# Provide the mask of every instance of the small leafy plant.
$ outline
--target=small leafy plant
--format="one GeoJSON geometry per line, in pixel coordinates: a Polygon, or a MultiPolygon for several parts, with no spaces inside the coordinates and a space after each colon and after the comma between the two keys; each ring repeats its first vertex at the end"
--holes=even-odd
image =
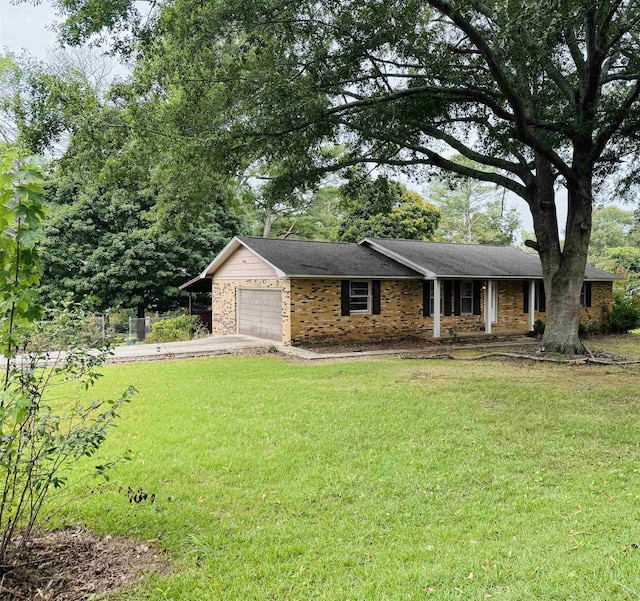
{"type": "Polygon", "coordinates": [[[7,566],[10,553],[19,555],[23,552],[49,492],[64,485],[73,464],[82,457],[92,456],[104,441],[108,431],[113,427],[121,407],[130,400],[135,389],[129,388],[116,400],[98,400],[84,405],[73,397],[62,398],[52,393],[58,385],[74,380],[87,390],[99,379],[98,369],[110,353],[108,345],[89,351],[82,348],[82,340],[62,315],[51,331],[53,348],[67,348],[66,352],[38,350],[28,344],[34,334],[34,324],[43,314],[36,298],[41,268],[36,248],[41,234],[40,225],[44,216],[41,168],[35,158],[22,156],[16,149],[0,153],[0,350],[4,374],[0,387],[0,566],[7,566]]]}
{"type": "Polygon", "coordinates": [[[166,342],[190,340],[196,338],[200,338],[208,335],[206,328],[198,316],[183,315],[175,318],[160,321],[153,324],[151,333],[146,338],[146,342],[166,342]]]}
{"type": "Polygon", "coordinates": [[[612,305],[610,310],[605,309],[605,325],[610,332],[617,333],[621,333],[630,331],[640,327],[640,293],[632,294],[625,294],[620,291],[614,292],[612,305]]]}

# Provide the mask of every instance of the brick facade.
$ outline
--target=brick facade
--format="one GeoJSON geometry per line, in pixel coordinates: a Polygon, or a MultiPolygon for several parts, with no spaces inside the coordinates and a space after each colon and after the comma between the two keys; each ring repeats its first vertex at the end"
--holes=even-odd
{"type": "Polygon", "coordinates": [[[587,326],[596,326],[603,323],[605,311],[611,309],[612,299],[612,282],[592,282],[591,291],[592,298],[591,307],[581,307],[581,323],[587,326]]]}
{"type": "MultiPolygon", "coordinates": [[[[361,314],[341,315],[341,281],[337,279],[283,279],[226,279],[213,281],[213,335],[236,334],[236,313],[237,289],[241,287],[256,288],[278,288],[282,290],[283,343],[291,344],[334,342],[368,341],[408,337],[431,337],[433,333],[433,317],[422,317],[422,280],[381,280],[381,314],[361,314]]],[[[498,293],[498,322],[492,325],[495,330],[528,330],[529,321],[523,305],[523,285],[521,280],[494,280],[498,293]]],[[[583,323],[592,324],[602,322],[604,307],[610,306],[612,295],[612,282],[592,282],[592,306],[581,310],[583,323]]],[[[458,332],[484,330],[484,294],[481,294],[481,315],[441,316],[441,335],[446,338],[451,327],[458,332]]],[[[545,320],[545,313],[536,313],[535,318],[545,320]]]]}

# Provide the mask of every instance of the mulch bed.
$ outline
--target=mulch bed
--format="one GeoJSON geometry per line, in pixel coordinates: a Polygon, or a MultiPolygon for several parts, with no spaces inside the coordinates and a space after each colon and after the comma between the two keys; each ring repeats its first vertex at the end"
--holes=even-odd
{"type": "Polygon", "coordinates": [[[438,340],[426,338],[403,338],[390,341],[375,341],[364,343],[348,343],[324,345],[300,345],[301,348],[321,354],[328,354],[352,352],[379,351],[398,349],[416,351],[435,351],[444,346],[448,347],[453,344],[462,349],[467,345],[490,344],[501,342],[509,343],[522,338],[521,336],[497,336],[467,337],[460,337],[455,343],[449,338],[442,338],[438,340]]]}
{"type": "Polygon", "coordinates": [[[99,536],[81,528],[34,533],[28,546],[29,552],[25,559],[19,559],[11,565],[0,567],[0,600],[14,601],[83,601],[103,593],[112,593],[139,582],[146,573],[153,572],[166,573],[170,571],[170,565],[165,552],[159,550],[150,543],[144,543],[123,537],[99,536]]]}

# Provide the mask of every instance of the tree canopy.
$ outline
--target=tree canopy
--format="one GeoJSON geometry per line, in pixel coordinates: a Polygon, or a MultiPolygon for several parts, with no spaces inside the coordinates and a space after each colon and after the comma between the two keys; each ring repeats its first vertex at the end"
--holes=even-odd
{"type": "Polygon", "coordinates": [[[405,169],[441,169],[501,186],[522,197],[530,206],[537,241],[528,243],[540,253],[548,303],[544,346],[564,352],[583,350],[578,337],[579,297],[588,251],[595,194],[606,189],[609,175],[634,182],[631,166],[638,149],[640,78],[640,6],[631,0],[493,1],[434,0],[382,3],[371,0],[241,0],[225,2],[181,0],[162,5],[150,19],[140,20],[134,0],[56,1],[67,19],[62,28],[63,38],[74,43],[109,30],[118,34],[118,46],[124,48],[131,33],[139,60],[137,76],[145,92],[171,99],[172,117],[224,171],[243,170],[251,163],[278,163],[279,179],[292,186],[297,181],[317,181],[322,174],[365,162],[405,169]],[[556,184],[568,188],[568,214],[561,241],[555,200],[556,184]],[[345,152],[337,157],[325,152],[327,141],[342,144],[345,152]],[[454,152],[477,164],[473,168],[452,159],[454,152]]]}

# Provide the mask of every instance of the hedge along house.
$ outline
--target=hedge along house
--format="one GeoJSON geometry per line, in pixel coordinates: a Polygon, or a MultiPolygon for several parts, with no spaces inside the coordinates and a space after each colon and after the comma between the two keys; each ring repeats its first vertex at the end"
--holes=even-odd
{"type": "MultiPolygon", "coordinates": [[[[537,256],[509,247],[366,238],[358,244],[243,237],[234,237],[198,278],[182,285],[183,290],[212,285],[213,335],[247,334],[293,344],[380,340],[409,337],[440,337],[451,332],[523,333],[532,329],[536,319],[545,319],[545,299],[540,262],[537,256]]],[[[603,321],[605,310],[611,305],[613,275],[587,266],[581,299],[583,324],[596,325],[603,321]]]]}

